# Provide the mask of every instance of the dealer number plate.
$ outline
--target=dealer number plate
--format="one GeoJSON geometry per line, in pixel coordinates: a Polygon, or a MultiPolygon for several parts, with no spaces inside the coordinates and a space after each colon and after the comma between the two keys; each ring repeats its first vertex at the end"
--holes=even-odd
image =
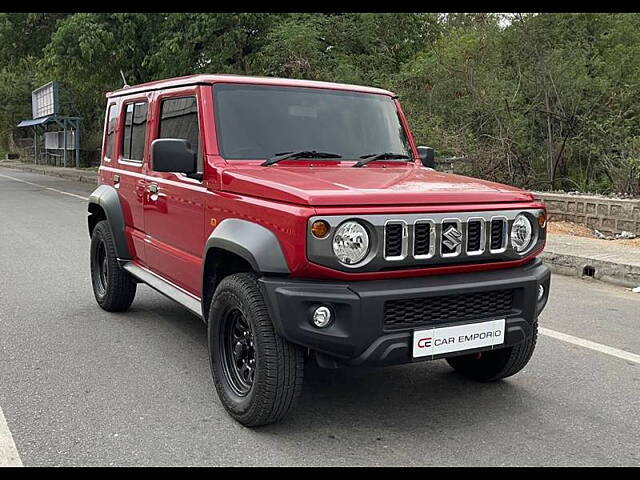
{"type": "Polygon", "coordinates": [[[413,354],[414,358],[441,354],[496,345],[504,343],[505,319],[500,319],[484,322],[414,331],[413,338],[413,354]]]}

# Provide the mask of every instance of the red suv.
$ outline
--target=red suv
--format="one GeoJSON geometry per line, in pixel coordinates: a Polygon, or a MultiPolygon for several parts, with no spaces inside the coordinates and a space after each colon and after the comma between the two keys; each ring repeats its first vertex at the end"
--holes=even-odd
{"type": "Polygon", "coordinates": [[[224,407],[240,424],[255,426],[278,421],[288,412],[301,390],[305,360],[314,359],[320,366],[387,365],[443,358],[462,375],[484,382],[504,378],[521,370],[531,358],[537,338],[537,318],[547,302],[551,274],[537,257],[545,246],[546,210],[530,193],[508,186],[435,171],[432,148],[416,146],[396,95],[386,90],[352,85],[283,79],[218,75],[198,75],[131,86],[108,94],[99,186],[92,194],[88,204],[92,282],[96,300],[106,311],[124,311],[132,304],[138,282],[146,284],[179,303],[206,322],[213,381],[224,407]]]}

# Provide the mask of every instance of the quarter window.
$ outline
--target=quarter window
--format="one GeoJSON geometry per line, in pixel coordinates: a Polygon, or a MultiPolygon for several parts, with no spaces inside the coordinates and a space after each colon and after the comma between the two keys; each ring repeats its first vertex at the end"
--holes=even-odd
{"type": "Polygon", "coordinates": [[[126,105],[126,112],[122,151],[122,155],[125,159],[142,162],[144,157],[144,151],[146,135],[147,113],[147,102],[140,102],[126,105]]]}
{"type": "Polygon", "coordinates": [[[106,147],[105,158],[112,158],[115,146],[115,133],[117,118],[117,110],[115,105],[110,105],[108,111],[107,127],[106,140],[106,147]]]}
{"type": "Polygon", "coordinates": [[[159,134],[158,138],[176,138],[188,140],[191,145],[191,149],[198,152],[198,170],[202,172],[202,157],[199,139],[199,129],[197,103],[196,97],[191,96],[187,97],[172,98],[162,101],[159,134]]]}

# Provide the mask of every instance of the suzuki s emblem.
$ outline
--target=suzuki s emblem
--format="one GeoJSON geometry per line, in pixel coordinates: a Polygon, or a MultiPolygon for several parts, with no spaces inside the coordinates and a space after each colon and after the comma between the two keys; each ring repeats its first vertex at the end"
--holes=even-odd
{"type": "Polygon", "coordinates": [[[456,250],[458,246],[460,246],[462,242],[462,233],[453,226],[450,226],[443,234],[443,238],[442,242],[445,246],[451,250],[456,250]]]}

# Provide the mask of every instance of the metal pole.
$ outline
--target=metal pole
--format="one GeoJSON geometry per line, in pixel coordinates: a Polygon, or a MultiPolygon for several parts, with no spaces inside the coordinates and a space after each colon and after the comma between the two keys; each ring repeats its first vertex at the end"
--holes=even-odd
{"type": "Polygon", "coordinates": [[[67,168],[67,123],[66,119],[63,119],[63,136],[64,134],[63,141],[63,166],[67,168]]]}
{"type": "Polygon", "coordinates": [[[76,164],[76,168],[80,168],[80,127],[79,129],[80,120],[76,120],[75,135],[74,133],[75,140],[75,144],[76,164]]]}
{"type": "Polygon", "coordinates": [[[34,126],[34,164],[37,164],[37,126],[34,126]]]}

